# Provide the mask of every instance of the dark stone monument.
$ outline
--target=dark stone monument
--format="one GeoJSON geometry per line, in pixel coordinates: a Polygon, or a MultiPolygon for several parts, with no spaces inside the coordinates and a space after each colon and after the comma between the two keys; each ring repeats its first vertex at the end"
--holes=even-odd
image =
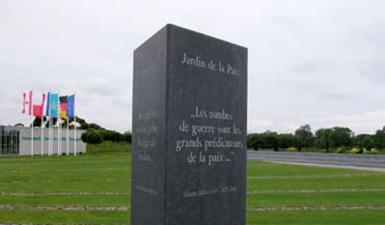
{"type": "Polygon", "coordinates": [[[246,174],[246,129],[247,107],[247,49],[212,37],[172,25],[167,25],[134,51],[133,112],[133,148],[132,191],[132,225],[245,225],[246,174]]]}

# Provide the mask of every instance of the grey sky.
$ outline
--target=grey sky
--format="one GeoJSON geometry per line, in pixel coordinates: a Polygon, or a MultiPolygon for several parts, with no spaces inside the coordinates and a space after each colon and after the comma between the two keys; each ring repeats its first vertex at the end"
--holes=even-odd
{"type": "Polygon", "coordinates": [[[59,1],[43,0],[38,1],[0,0],[0,75],[1,79],[0,98],[0,124],[13,124],[20,121],[26,123],[29,119],[21,114],[21,92],[32,89],[37,93],[50,90],[58,91],[62,94],[77,93],[77,111],[80,116],[109,128],[122,131],[131,129],[132,55],[134,49],[167,23],[171,23],[201,32],[248,47],[249,51],[249,100],[248,121],[249,131],[263,131],[267,129],[288,132],[305,123],[310,123],[314,129],[337,125],[350,127],[356,132],[372,132],[385,125],[385,0],[308,0],[206,1],[104,1],[88,0],[59,1]]]}

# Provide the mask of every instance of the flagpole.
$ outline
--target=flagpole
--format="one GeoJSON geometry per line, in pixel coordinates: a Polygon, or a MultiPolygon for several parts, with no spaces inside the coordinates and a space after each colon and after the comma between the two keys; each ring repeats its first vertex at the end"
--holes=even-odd
{"type": "Polygon", "coordinates": [[[53,134],[53,129],[52,131],[53,124],[52,117],[50,117],[49,120],[49,156],[51,156],[52,152],[53,134]]]}
{"type": "Polygon", "coordinates": [[[46,121],[45,126],[47,127],[48,125],[47,136],[48,141],[47,146],[47,155],[50,156],[50,111],[51,97],[51,93],[49,92],[47,92],[47,99],[45,115],[46,115],[46,121]]]}
{"type": "Polygon", "coordinates": [[[59,156],[60,145],[58,144],[60,144],[59,140],[59,136],[60,130],[59,131],[60,125],[60,121],[59,123],[60,117],[58,114],[57,121],[58,125],[57,130],[58,128],[57,133],[57,155],[59,156]]]}
{"type": "Polygon", "coordinates": [[[48,133],[47,137],[48,135],[48,147],[47,145],[48,149],[48,153],[47,151],[48,156],[50,156],[50,118],[48,115],[47,119],[48,133]]]}
{"type": "Polygon", "coordinates": [[[67,142],[68,154],[69,152],[69,124],[70,118],[72,119],[72,123],[74,127],[73,136],[74,136],[73,141],[73,151],[75,157],[77,153],[76,144],[77,139],[76,130],[77,129],[76,125],[75,106],[75,94],[74,94],[67,96],[67,121],[68,119],[67,126],[67,142]]]}
{"type": "Polygon", "coordinates": [[[75,157],[77,153],[76,144],[77,140],[76,127],[76,115],[74,115],[74,123],[75,121],[74,126],[74,137],[75,135],[74,142],[74,155],[75,157]]]}
{"type": "Polygon", "coordinates": [[[31,150],[31,155],[32,157],[34,152],[33,147],[33,141],[34,137],[33,130],[33,123],[34,119],[32,110],[33,104],[33,102],[32,91],[29,91],[29,102],[28,100],[29,106],[29,115],[32,116],[33,120],[32,118],[31,134],[31,147],[30,152],[31,150]]]}
{"type": "Polygon", "coordinates": [[[43,155],[43,132],[44,130],[43,129],[44,125],[43,120],[43,116],[42,114],[41,121],[41,155],[43,155]]]}
{"type": "Polygon", "coordinates": [[[47,148],[47,154],[49,157],[49,142],[50,144],[49,139],[49,132],[50,134],[49,129],[49,118],[47,115],[46,118],[45,127],[48,128],[47,133],[47,141],[48,139],[47,148]]]}
{"type": "Polygon", "coordinates": [[[67,114],[67,128],[66,143],[66,154],[68,157],[69,153],[69,118],[67,114]]]}
{"type": "Polygon", "coordinates": [[[44,108],[46,95],[44,92],[42,95],[42,103],[39,109],[40,109],[41,129],[40,142],[41,140],[41,157],[44,153],[44,136],[45,138],[44,131],[44,108]]]}
{"type": "Polygon", "coordinates": [[[58,116],[58,156],[60,156],[61,148],[60,142],[61,140],[60,141],[61,134],[60,125],[60,121],[61,119],[59,114],[58,116]]]}
{"type": "Polygon", "coordinates": [[[54,125],[53,116],[51,119],[51,137],[52,135],[51,140],[51,155],[54,155],[54,135],[55,137],[54,132],[54,125]]]}
{"type": "Polygon", "coordinates": [[[31,129],[31,156],[33,156],[34,152],[34,145],[33,147],[34,136],[33,123],[34,123],[32,120],[31,129]]]}
{"type": "Polygon", "coordinates": [[[60,120],[59,118],[59,135],[60,133],[59,138],[60,136],[59,141],[59,151],[61,156],[62,152],[62,134],[61,123],[62,121],[60,116],[59,115],[60,120]]]}

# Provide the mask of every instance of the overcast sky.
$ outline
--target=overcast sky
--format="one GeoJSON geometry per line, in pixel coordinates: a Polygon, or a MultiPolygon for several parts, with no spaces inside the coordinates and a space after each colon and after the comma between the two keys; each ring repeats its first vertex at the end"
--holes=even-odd
{"type": "Polygon", "coordinates": [[[371,133],[385,124],[385,0],[296,0],[204,1],[151,1],[141,0],[135,1],[53,0],[0,0],[0,124],[26,123],[31,120],[21,114],[22,92],[31,89],[37,94],[43,91],[58,91],[62,94],[77,93],[77,113],[88,120],[119,131],[131,130],[132,78],[133,50],[168,22],[245,46],[249,49],[248,112],[248,132],[271,130],[289,133],[302,124],[309,123],[314,129],[339,125],[351,127],[356,133],[367,132],[371,133]]]}

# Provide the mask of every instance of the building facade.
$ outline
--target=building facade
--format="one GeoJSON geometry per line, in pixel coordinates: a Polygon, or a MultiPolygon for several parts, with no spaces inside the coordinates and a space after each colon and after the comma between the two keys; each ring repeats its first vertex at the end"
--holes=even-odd
{"type": "Polygon", "coordinates": [[[58,128],[29,128],[9,126],[0,126],[0,155],[58,155],[75,154],[75,148],[76,150],[76,154],[82,154],[86,152],[86,144],[81,139],[81,135],[85,132],[82,130],[76,130],[76,137],[74,129],[58,128]]]}

